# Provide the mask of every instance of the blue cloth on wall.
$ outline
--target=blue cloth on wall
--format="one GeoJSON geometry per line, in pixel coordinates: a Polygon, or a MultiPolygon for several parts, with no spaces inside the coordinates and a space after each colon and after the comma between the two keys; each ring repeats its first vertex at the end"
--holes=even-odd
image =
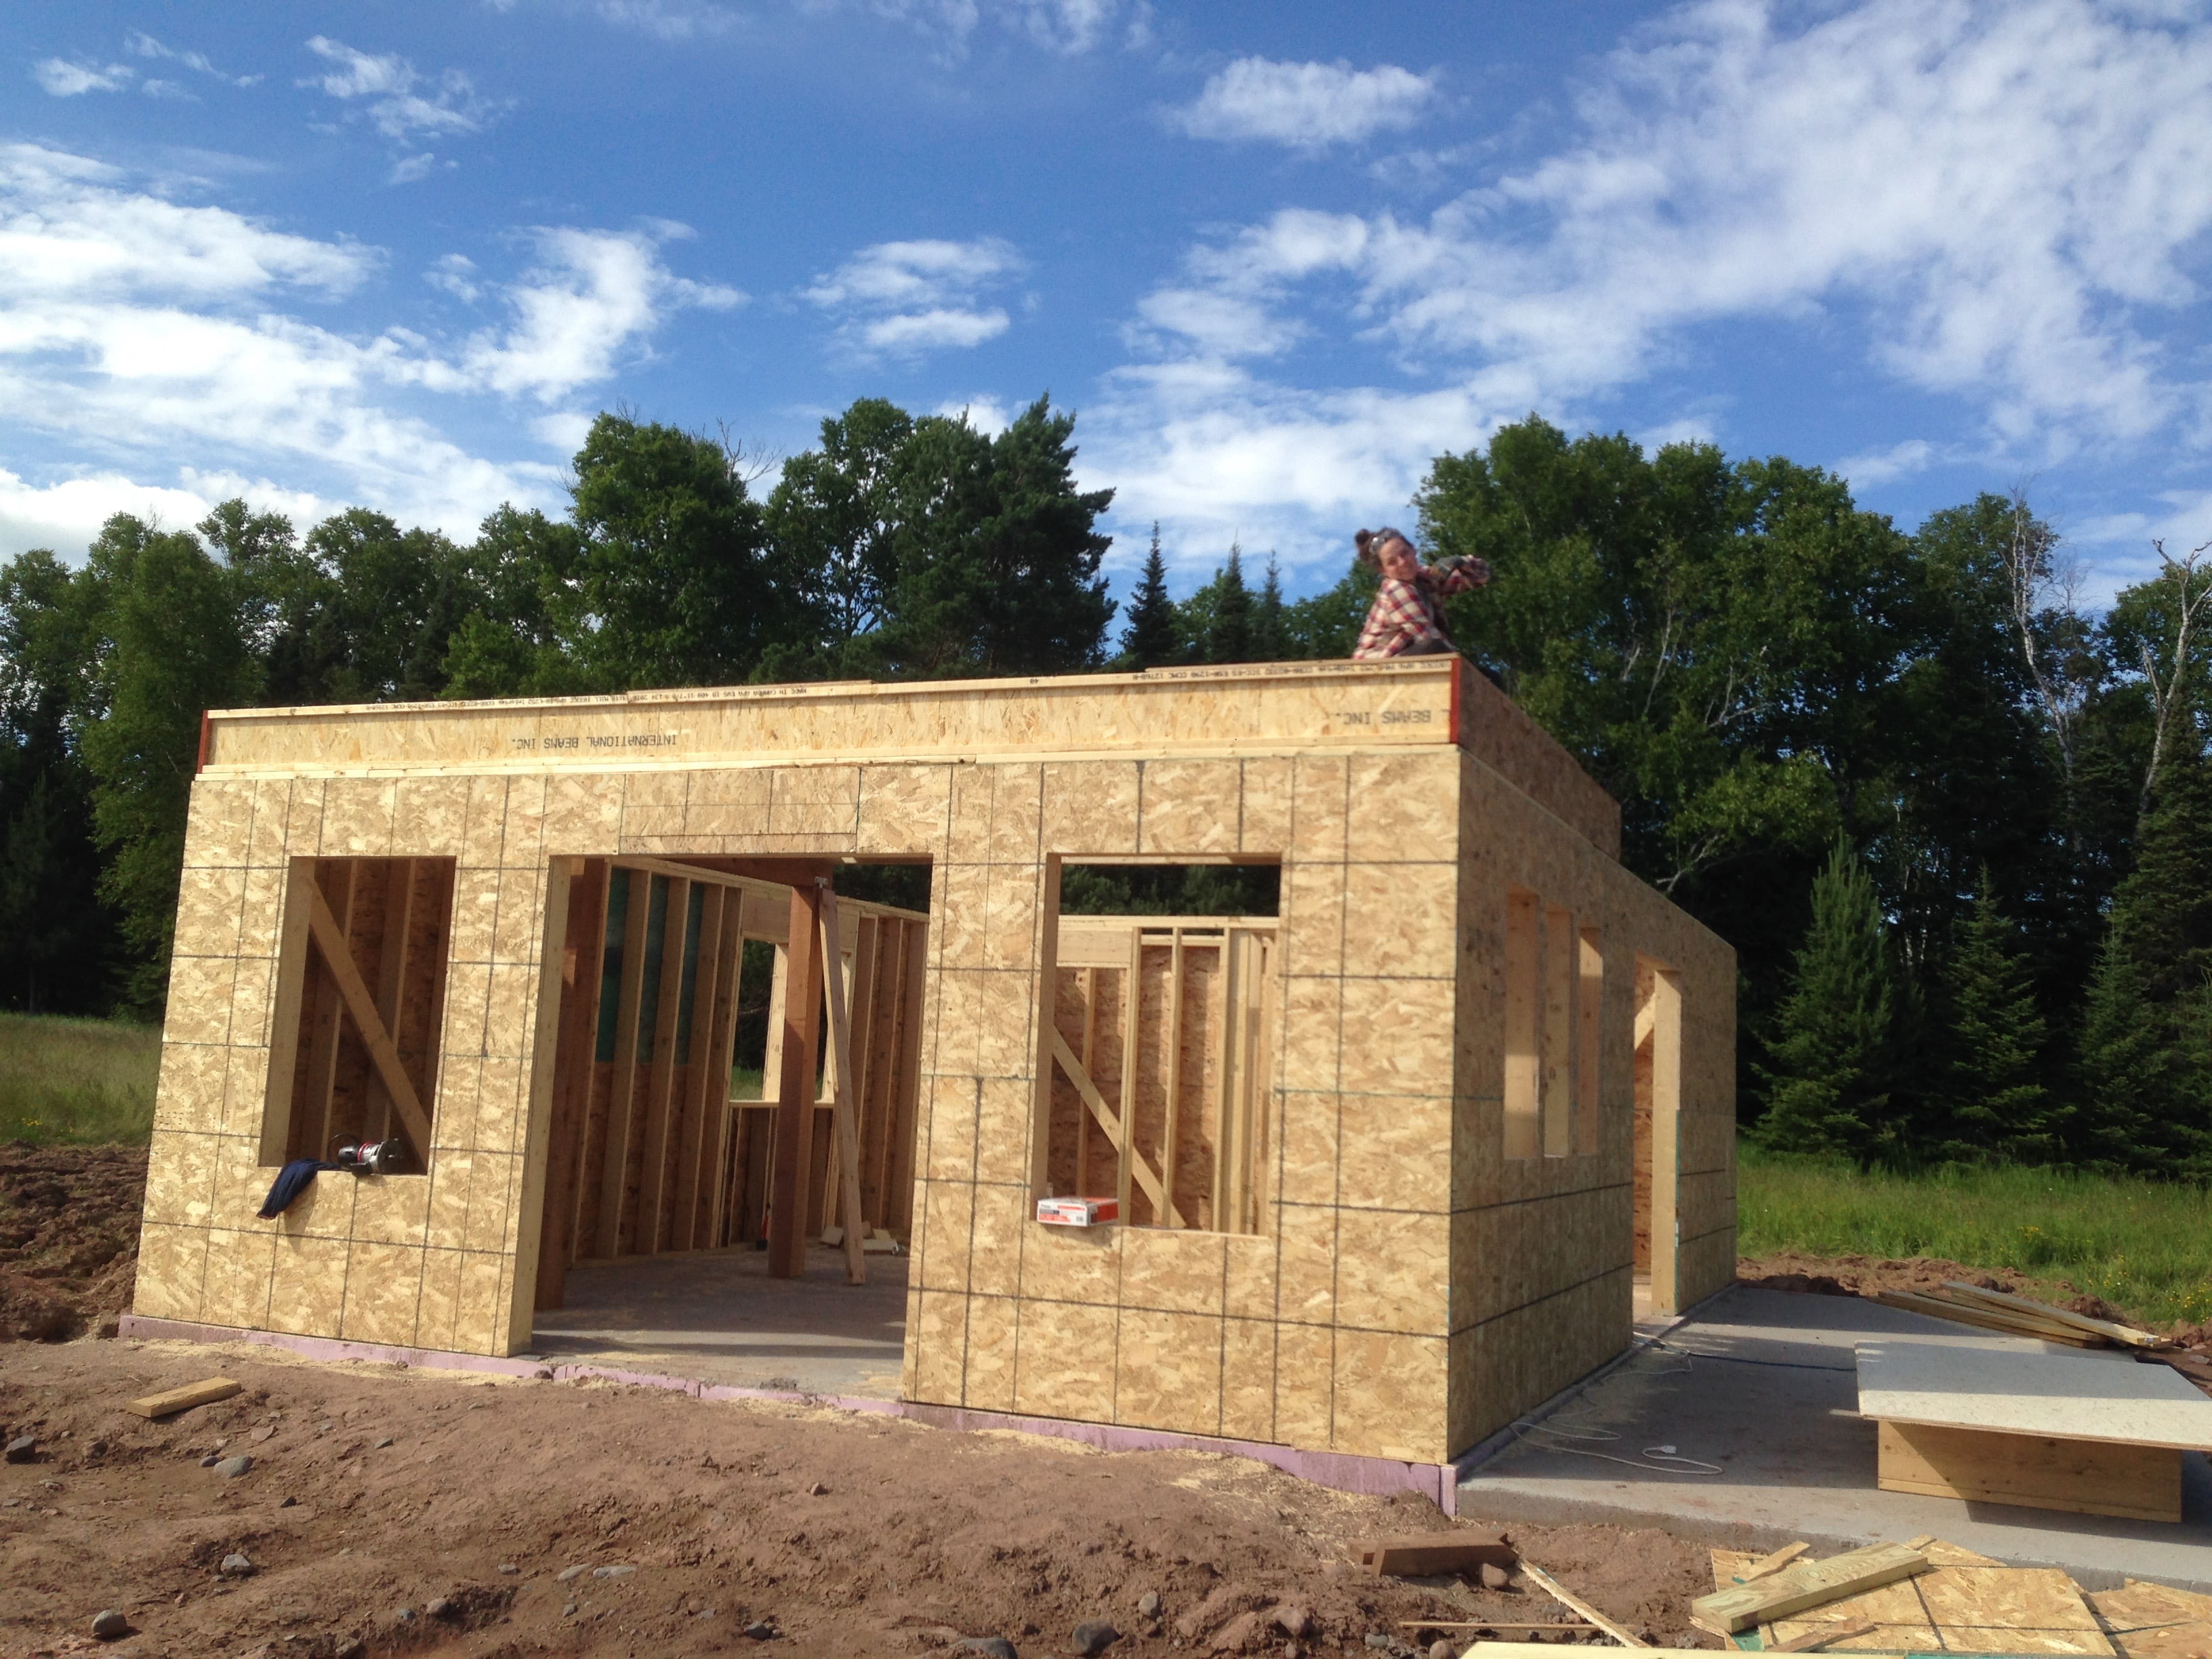
{"type": "Polygon", "coordinates": [[[308,1188],[319,1171],[339,1170],[337,1164],[311,1158],[288,1161],[280,1170],[268,1196],[258,1213],[258,1218],[268,1219],[276,1218],[289,1207],[308,1188]]]}

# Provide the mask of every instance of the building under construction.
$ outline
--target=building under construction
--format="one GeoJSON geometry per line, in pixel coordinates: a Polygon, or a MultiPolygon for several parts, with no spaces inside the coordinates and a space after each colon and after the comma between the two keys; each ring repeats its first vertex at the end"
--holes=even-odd
{"type": "Polygon", "coordinates": [[[217,1328],[478,1357],[523,1354],[574,1265],[711,1251],[790,1277],[826,1233],[866,1272],[907,1273],[902,1397],[926,1405],[1440,1466],[1625,1347],[1637,1309],[1679,1310],[1729,1283],[1734,1269],[1734,955],[1619,862],[1619,809],[1531,720],[1455,658],[948,684],[737,688],[559,700],[230,711],[210,715],[191,803],[133,1326],[217,1328]],[[1249,915],[1120,915],[1062,902],[1079,866],[1261,866],[1249,915]],[[386,1173],[323,1176],[275,1220],[256,1217],[282,1165],[362,1142],[397,1143],[386,1173]],[[1085,1228],[1040,1223],[1041,1198],[1111,1199],[1118,1220],[1085,1228]],[[896,904],[857,870],[921,866],[896,904]]]}

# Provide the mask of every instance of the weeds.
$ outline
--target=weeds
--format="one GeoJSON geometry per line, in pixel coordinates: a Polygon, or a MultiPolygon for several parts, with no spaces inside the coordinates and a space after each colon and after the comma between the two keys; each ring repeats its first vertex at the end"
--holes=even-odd
{"type": "Polygon", "coordinates": [[[159,1028],[131,1023],[0,1013],[0,1140],[21,1139],[37,1144],[146,1145],[150,1138],[160,1048],[159,1028]]]}
{"type": "Polygon", "coordinates": [[[2212,1322],[2212,1194],[2202,1187],[2014,1166],[1942,1168],[1915,1174],[1860,1170],[1847,1163],[1776,1157],[1745,1142],[1740,1146],[1739,1249],[1749,1256],[1790,1249],[1818,1255],[1930,1256],[2065,1280],[2154,1325],[2212,1322]]]}

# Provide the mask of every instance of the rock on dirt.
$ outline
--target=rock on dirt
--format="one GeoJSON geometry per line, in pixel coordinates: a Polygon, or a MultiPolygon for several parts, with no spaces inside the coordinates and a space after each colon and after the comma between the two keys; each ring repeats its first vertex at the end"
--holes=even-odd
{"type": "Polygon", "coordinates": [[[91,1635],[102,1640],[116,1640],[129,1633],[129,1623],[125,1615],[118,1610],[106,1608],[96,1615],[91,1623],[91,1635]]]}
{"type": "Polygon", "coordinates": [[[143,1147],[39,1147],[18,1140],[0,1146],[0,1340],[53,1341],[70,1339],[102,1326],[128,1307],[132,1295],[147,1160],[143,1147]]]}
{"type": "Polygon", "coordinates": [[[1072,1634],[1073,1651],[1085,1659],[1096,1659],[1121,1638],[1121,1633],[1110,1622],[1093,1620],[1077,1624],[1072,1634]]]}
{"type": "Polygon", "coordinates": [[[26,1435],[9,1440],[5,1447],[4,1458],[6,1462],[11,1464],[27,1463],[34,1461],[37,1451],[37,1443],[34,1436],[26,1435]]]}

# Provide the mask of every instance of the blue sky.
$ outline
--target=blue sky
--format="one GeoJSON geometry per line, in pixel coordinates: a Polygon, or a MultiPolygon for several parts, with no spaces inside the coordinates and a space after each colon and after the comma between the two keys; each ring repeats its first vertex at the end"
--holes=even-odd
{"type": "Polygon", "coordinates": [[[728,434],[769,462],[808,447],[822,417],[867,394],[995,422],[1044,390],[1076,413],[1085,481],[1117,489],[1109,567],[1125,573],[1156,518],[1186,586],[1231,544],[1279,555],[1293,592],[1334,580],[1357,526],[1401,520],[1429,460],[1534,409],[1566,428],[1686,437],[1833,467],[1908,528],[1932,508],[2024,483],[2084,564],[2092,601],[2148,569],[2154,536],[2176,551],[2212,538],[2212,7],[2154,0],[1867,0],[1859,4],[1208,3],[1101,0],[500,0],[216,7],[33,0],[0,13],[0,556],[45,544],[74,556],[108,512],[139,510],[181,525],[232,493],[311,520],[356,502],[463,534],[502,499],[559,507],[566,459],[600,407],[728,434]]]}

